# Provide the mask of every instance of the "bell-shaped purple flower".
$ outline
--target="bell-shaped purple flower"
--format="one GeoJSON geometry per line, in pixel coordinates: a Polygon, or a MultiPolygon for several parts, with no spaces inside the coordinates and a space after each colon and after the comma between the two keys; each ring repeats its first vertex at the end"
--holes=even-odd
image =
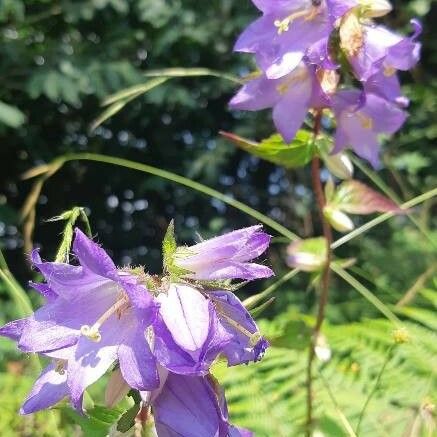
{"type": "Polygon", "coordinates": [[[131,274],[118,270],[104,250],[85,236],[81,231],[76,230],[73,250],[81,265],[75,266],[62,263],[42,262],[37,251],[32,253],[32,262],[44,276],[47,282],[45,286],[36,285],[37,289],[48,296],[47,303],[28,318],[10,323],[0,329],[0,334],[16,340],[21,351],[44,354],[56,360],[56,369],[49,367],[37,382],[31,394],[32,406],[23,406],[23,412],[31,412],[46,407],[48,400],[58,396],[50,391],[51,385],[59,385],[58,395],[65,387],[55,373],[66,376],[69,396],[76,409],[81,410],[83,390],[102,376],[117,360],[124,377],[131,387],[141,390],[156,388],[159,384],[155,361],[146,338],[148,328],[156,317],[158,305],[145,287],[131,274]],[[51,394],[46,398],[47,389],[51,394]]]}
{"type": "Polygon", "coordinates": [[[394,134],[404,124],[407,114],[395,104],[388,101],[374,94],[364,94],[358,90],[343,90],[338,92],[334,98],[333,107],[337,121],[337,128],[335,136],[335,141],[333,153],[337,153],[346,148],[351,147],[358,155],[367,160],[376,168],[379,164],[379,149],[378,134],[394,134]]]}
{"type": "Polygon", "coordinates": [[[250,315],[235,295],[228,291],[217,291],[201,290],[185,284],[171,284],[168,290],[159,294],[157,299],[160,304],[159,314],[153,326],[154,332],[154,352],[157,359],[162,366],[174,373],[192,375],[206,375],[213,361],[221,354],[227,357],[229,366],[261,359],[269,343],[262,337],[256,324],[250,315]]]}
{"type": "MultiPolygon", "coordinates": [[[[318,1],[302,0],[282,0],[276,1],[254,0],[255,5],[263,12],[263,16],[247,27],[235,44],[234,51],[254,53],[258,65],[269,79],[277,79],[290,73],[298,66],[314,45],[326,47],[329,36],[332,30],[332,23],[328,16],[325,0],[318,1]]],[[[318,64],[325,62],[323,54],[321,58],[314,60],[318,64]]],[[[325,52],[319,48],[315,50],[318,54],[325,52]]]]}
{"type": "Polygon", "coordinates": [[[253,226],[231,232],[221,236],[210,239],[189,247],[179,247],[174,256],[174,264],[179,268],[187,271],[184,277],[189,279],[213,281],[213,280],[236,279],[250,280],[272,276],[272,270],[266,266],[249,262],[264,253],[270,243],[270,236],[262,231],[262,226],[253,226]]]}
{"type": "Polygon", "coordinates": [[[234,109],[255,111],[273,107],[273,122],[286,143],[291,142],[302,124],[310,108],[329,106],[328,96],[323,93],[315,72],[315,68],[302,63],[288,75],[275,80],[269,79],[264,75],[247,82],[233,98],[230,102],[230,106],[234,109]]]}
{"type": "Polygon", "coordinates": [[[229,423],[228,413],[224,394],[221,388],[212,376],[185,376],[168,373],[162,388],[152,393],[149,402],[147,394],[142,394],[151,405],[158,437],[249,437],[253,435],[250,431],[235,427],[229,423]]]}
{"type": "Polygon", "coordinates": [[[422,31],[420,23],[416,20],[411,21],[414,30],[413,35],[406,37],[393,32],[383,26],[365,25],[361,27],[363,41],[361,47],[353,53],[350,53],[348,57],[350,63],[358,80],[364,82],[374,75],[381,71],[387,76],[391,76],[398,70],[406,71],[412,69],[417,63],[420,57],[421,44],[417,40],[422,31]]]}

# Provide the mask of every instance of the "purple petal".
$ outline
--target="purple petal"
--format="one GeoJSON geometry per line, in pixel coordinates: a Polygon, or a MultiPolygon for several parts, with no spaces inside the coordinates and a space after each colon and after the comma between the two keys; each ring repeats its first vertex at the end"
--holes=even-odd
{"type": "Polygon", "coordinates": [[[133,328],[129,323],[132,317],[132,312],[127,312],[122,314],[120,318],[116,315],[111,316],[102,326],[100,330],[101,334],[101,342],[94,342],[85,337],[81,337],[78,342],[73,355],[68,361],[67,380],[70,391],[72,404],[77,411],[82,411],[82,398],[84,390],[90,385],[97,381],[110,367],[117,359],[117,354],[119,347],[131,334],[133,328]]]}
{"type": "Polygon", "coordinates": [[[23,318],[25,319],[20,319],[12,321],[6,324],[0,328],[0,336],[3,336],[11,339],[15,341],[18,341],[22,334],[24,327],[27,322],[27,318],[23,318]]]}
{"type": "Polygon", "coordinates": [[[234,47],[234,51],[241,52],[254,53],[259,50],[262,50],[269,46],[269,44],[274,44],[278,36],[277,29],[274,25],[275,15],[269,14],[257,19],[246,28],[237,40],[234,47]]]}
{"type": "Polygon", "coordinates": [[[215,304],[216,310],[221,323],[230,335],[232,339],[223,351],[228,359],[228,364],[232,366],[237,364],[246,363],[250,361],[257,361],[261,359],[268,345],[267,341],[260,336],[257,342],[252,346],[252,338],[247,335],[247,332],[251,334],[259,333],[258,327],[249,313],[244,307],[241,302],[232,292],[226,291],[209,292],[209,295],[215,304]],[[242,330],[237,329],[235,325],[242,326],[242,330]]]}
{"type": "Polygon", "coordinates": [[[145,329],[148,326],[153,323],[157,316],[159,305],[148,291],[146,287],[140,284],[137,284],[136,279],[134,283],[130,282],[125,277],[121,276],[119,282],[128,295],[130,302],[133,306],[136,317],[141,326],[145,329]]]}
{"type": "Polygon", "coordinates": [[[73,251],[78,258],[81,265],[92,271],[94,273],[100,276],[114,280],[117,276],[116,267],[111,259],[105,251],[101,247],[86,236],[80,229],[76,228],[75,231],[75,237],[73,245],[73,251]]]}
{"type": "Polygon", "coordinates": [[[422,32],[422,26],[418,20],[410,20],[414,31],[412,36],[404,38],[397,44],[389,48],[386,61],[388,65],[397,69],[406,71],[412,68],[416,65],[420,58],[421,44],[416,41],[422,32]]]}
{"type": "Polygon", "coordinates": [[[185,249],[181,249],[180,253],[176,255],[175,262],[176,265],[191,272],[185,277],[201,280],[242,279],[253,279],[270,276],[274,273],[268,268],[257,264],[246,263],[260,255],[268,248],[270,240],[270,236],[262,231],[260,226],[254,226],[228,233],[222,236],[213,238],[185,249]]]}
{"type": "Polygon", "coordinates": [[[294,138],[298,130],[301,126],[309,110],[309,105],[312,94],[312,82],[309,74],[303,70],[298,70],[295,77],[301,79],[291,84],[281,100],[273,109],[273,119],[276,127],[286,143],[290,143],[294,138]]]}
{"type": "Polygon", "coordinates": [[[280,100],[281,96],[278,91],[278,87],[282,82],[278,80],[270,80],[265,77],[265,74],[246,83],[232,99],[229,103],[230,107],[234,109],[243,110],[256,111],[272,107],[280,100]]]}
{"type": "Polygon", "coordinates": [[[58,296],[55,291],[52,290],[47,284],[43,283],[37,283],[30,281],[29,280],[29,285],[34,289],[39,292],[42,296],[46,298],[47,301],[53,301],[58,296]]]}
{"type": "Polygon", "coordinates": [[[66,373],[62,374],[55,371],[55,364],[51,364],[43,370],[26,399],[20,410],[20,414],[29,414],[49,407],[55,404],[68,395],[68,389],[66,381],[67,377],[66,373]]]}
{"type": "Polygon", "coordinates": [[[74,266],[64,263],[46,262],[42,262],[37,250],[34,250],[31,255],[31,259],[33,264],[43,275],[47,282],[47,286],[59,296],[67,298],[73,298],[82,293],[87,293],[94,290],[99,287],[110,282],[107,278],[97,275],[81,266],[74,266]]]}
{"type": "Polygon", "coordinates": [[[139,390],[153,390],[159,387],[159,381],[155,358],[151,352],[150,348],[145,336],[144,329],[140,328],[132,332],[132,335],[121,344],[118,350],[118,354],[120,369],[125,380],[132,388],[139,390]]]}
{"type": "Polygon", "coordinates": [[[187,352],[193,352],[201,349],[207,339],[210,320],[209,315],[208,300],[197,290],[188,286],[172,284],[167,293],[161,293],[157,299],[161,303],[160,312],[161,316],[176,343],[187,352]]]}
{"type": "Polygon", "coordinates": [[[155,400],[152,405],[156,428],[157,432],[160,437],[195,437],[220,436],[221,420],[217,404],[217,398],[206,377],[183,376],[170,373],[160,394],[155,400]]]}
{"type": "Polygon", "coordinates": [[[99,288],[90,293],[84,294],[79,294],[75,299],[69,300],[59,297],[54,302],[50,302],[43,306],[27,319],[28,321],[24,327],[19,343],[19,348],[26,352],[45,352],[69,346],[75,344],[80,335],[80,329],[82,325],[93,325],[101,315],[111,306],[115,303],[118,295],[118,289],[113,283],[99,288]]]}

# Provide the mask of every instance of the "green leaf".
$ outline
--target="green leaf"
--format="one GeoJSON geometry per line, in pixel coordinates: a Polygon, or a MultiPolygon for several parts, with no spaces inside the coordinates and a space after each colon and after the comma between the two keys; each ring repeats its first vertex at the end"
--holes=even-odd
{"type": "Polygon", "coordinates": [[[17,128],[21,126],[26,121],[26,117],[24,113],[14,106],[9,105],[4,102],[0,101],[0,122],[8,126],[13,128],[17,128]]]}
{"type": "Polygon", "coordinates": [[[69,407],[61,407],[63,413],[80,426],[83,432],[85,437],[106,437],[108,434],[111,427],[117,420],[120,416],[121,412],[117,409],[109,409],[102,406],[96,406],[91,410],[87,411],[87,416],[82,416],[78,414],[69,407]]]}
{"type": "Polygon", "coordinates": [[[163,240],[162,247],[163,255],[164,271],[170,272],[173,263],[173,258],[176,251],[177,247],[174,230],[174,221],[172,220],[169,224],[163,240]]]}
{"type": "Polygon", "coordinates": [[[295,138],[290,144],[286,144],[279,134],[274,134],[268,138],[258,143],[228,132],[219,132],[226,138],[242,149],[255,156],[281,166],[288,168],[302,167],[308,163],[316,153],[316,148],[314,145],[311,132],[304,130],[299,130],[295,138]]]}
{"type": "Polygon", "coordinates": [[[126,432],[130,430],[135,424],[135,418],[140,410],[141,406],[141,404],[140,403],[136,403],[128,410],[121,416],[117,423],[117,430],[121,432],[126,432]]]}

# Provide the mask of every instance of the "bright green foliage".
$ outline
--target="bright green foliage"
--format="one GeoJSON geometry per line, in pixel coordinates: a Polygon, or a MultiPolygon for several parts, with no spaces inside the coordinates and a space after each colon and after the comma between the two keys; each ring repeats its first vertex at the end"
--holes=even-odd
{"type": "MultiPolygon", "coordinates": [[[[217,367],[216,374],[225,385],[231,415],[238,424],[254,429],[257,436],[302,436],[302,426],[305,422],[305,372],[307,356],[305,349],[310,333],[311,319],[303,317],[294,311],[289,311],[271,322],[261,324],[265,331],[270,332],[271,348],[262,362],[247,367],[225,368],[223,364],[217,367]]],[[[327,437],[350,436],[338,411],[343,413],[351,428],[355,430],[360,413],[378,374],[394,342],[393,337],[394,326],[389,321],[374,319],[349,324],[335,325],[325,324],[326,345],[321,347],[330,348],[331,358],[328,362],[317,362],[316,380],[314,385],[316,426],[327,437]],[[332,402],[328,388],[334,397],[337,405],[332,402]]],[[[434,424],[431,413],[426,411],[426,405],[436,401],[431,398],[437,387],[435,376],[437,349],[433,332],[429,325],[435,323],[435,317],[431,311],[421,311],[421,317],[408,317],[403,323],[411,337],[410,343],[394,346],[380,384],[370,401],[362,422],[360,435],[380,437],[404,435],[417,421],[425,437],[434,424]]]]}
{"type": "Polygon", "coordinates": [[[253,155],[286,168],[291,168],[302,167],[310,161],[316,152],[316,149],[312,139],[312,133],[306,130],[299,130],[294,139],[290,144],[286,144],[279,134],[274,134],[258,143],[231,133],[222,132],[222,134],[240,148],[253,155]]]}

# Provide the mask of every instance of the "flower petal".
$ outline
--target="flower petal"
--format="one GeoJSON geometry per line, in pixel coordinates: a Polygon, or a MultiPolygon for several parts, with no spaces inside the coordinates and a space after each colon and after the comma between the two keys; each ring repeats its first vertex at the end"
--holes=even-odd
{"type": "Polygon", "coordinates": [[[161,293],[157,299],[161,303],[160,314],[171,334],[175,342],[186,351],[191,352],[199,350],[203,347],[204,343],[208,336],[209,320],[209,314],[208,303],[206,299],[200,292],[193,288],[188,286],[177,284],[172,284],[167,293],[161,293]]]}
{"type": "Polygon", "coordinates": [[[139,327],[133,331],[131,336],[121,343],[118,350],[118,354],[120,369],[125,380],[132,388],[139,390],[146,390],[150,391],[156,389],[159,385],[159,381],[155,358],[151,351],[148,343],[144,334],[144,330],[139,327]]]}
{"type": "Polygon", "coordinates": [[[29,414],[50,407],[68,395],[68,389],[66,381],[67,377],[66,373],[62,374],[55,371],[55,364],[51,364],[44,369],[32,388],[20,410],[20,414],[29,414]]]}

